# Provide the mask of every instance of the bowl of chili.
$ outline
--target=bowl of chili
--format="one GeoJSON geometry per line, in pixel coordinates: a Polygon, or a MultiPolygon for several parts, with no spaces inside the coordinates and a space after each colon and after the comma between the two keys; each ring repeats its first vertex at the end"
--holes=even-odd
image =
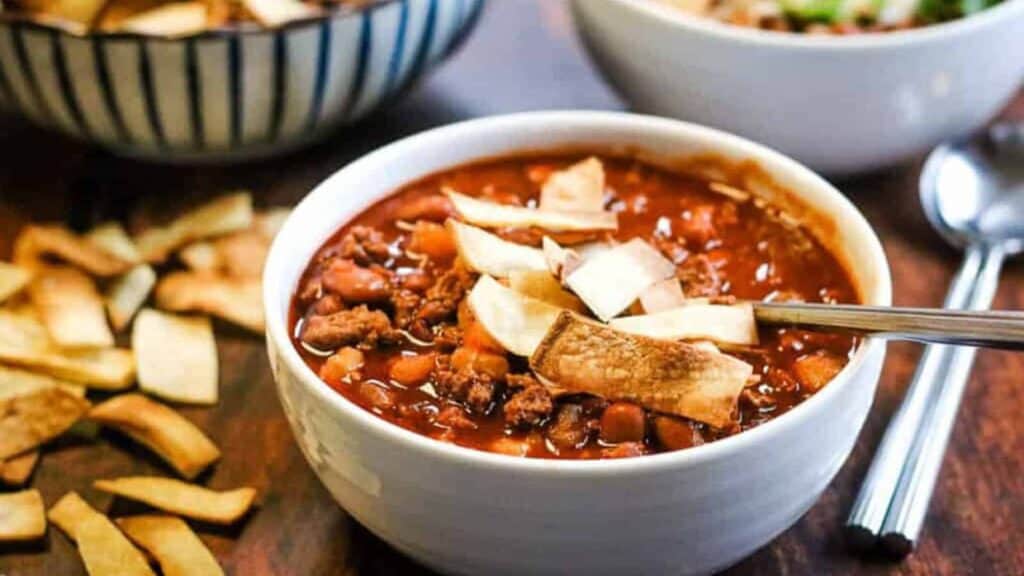
{"type": "Polygon", "coordinates": [[[743,301],[785,299],[889,305],[890,275],[879,241],[859,211],[828,183],[794,161],[736,136],[676,121],[620,113],[538,112],[476,120],[425,132],[380,149],[340,170],[314,190],[295,210],[272,247],[264,275],[268,351],[282,405],[302,452],[333,496],[353,517],[401,551],[442,572],[462,574],[705,573],[736,563],[792,524],[813,504],[848,456],[870,407],[885,351],[881,341],[744,325],[743,301]],[[545,192],[593,180],[600,173],[600,195],[587,200],[600,210],[567,209],[578,197],[545,192]],[[557,275],[548,268],[544,245],[576,255],[557,275]],[[612,306],[607,298],[632,289],[642,296],[612,306]],[[681,309],[659,305],[659,296],[687,299],[681,309]],[[716,315],[710,324],[696,318],[704,312],[716,315]],[[600,280],[610,260],[613,279],[600,280]]]}

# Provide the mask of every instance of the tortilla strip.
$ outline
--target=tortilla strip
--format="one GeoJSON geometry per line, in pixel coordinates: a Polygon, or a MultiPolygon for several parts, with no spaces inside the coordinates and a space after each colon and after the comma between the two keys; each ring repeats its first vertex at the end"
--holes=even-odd
{"type": "Polygon", "coordinates": [[[648,314],[652,314],[682,306],[688,303],[679,279],[674,276],[655,283],[642,292],[639,297],[642,308],[648,314]]]}
{"type": "Polygon", "coordinates": [[[468,304],[476,318],[489,334],[511,353],[521,356],[530,356],[544,337],[551,325],[560,314],[561,309],[546,302],[525,296],[500,284],[491,277],[485,275],[480,277],[476,284],[468,296],[468,304]]]}
{"type": "Polygon", "coordinates": [[[261,276],[264,264],[271,244],[281,226],[290,214],[290,209],[276,208],[256,215],[250,228],[212,240],[193,242],[179,251],[178,257],[187,267],[196,272],[222,273],[239,278],[257,278],[261,276]]]}
{"type": "Polygon", "coordinates": [[[59,388],[48,388],[0,402],[0,461],[33,449],[59,436],[81,418],[90,409],[90,404],[87,400],[69,393],[59,388]]]}
{"type": "Polygon", "coordinates": [[[757,327],[752,306],[749,302],[730,305],[721,305],[701,303],[692,303],[686,305],[652,314],[622,317],[614,319],[608,324],[613,328],[625,332],[662,340],[705,340],[720,344],[744,346],[755,346],[759,343],[757,327]]]}
{"type": "Polygon", "coordinates": [[[195,477],[207,467],[220,458],[220,453],[216,446],[193,424],[171,408],[139,394],[130,393],[117,396],[94,407],[89,413],[88,418],[100,424],[114,428],[154,451],[183,476],[190,479],[195,477]]]}
{"type": "Polygon", "coordinates": [[[624,311],[647,289],[656,282],[675,276],[675,266],[646,242],[638,237],[589,257],[565,278],[565,283],[601,320],[607,321],[624,311]]]}
{"type": "Polygon", "coordinates": [[[53,0],[47,11],[47,14],[74,24],[83,31],[91,27],[96,20],[102,10],[109,0],[53,0]]]}
{"type": "Polygon", "coordinates": [[[218,360],[212,325],[207,317],[181,317],[144,308],[134,323],[132,337],[132,348],[136,356],[139,388],[146,392],[172,401],[209,405],[216,404],[218,397],[218,360]]]}
{"type": "Polygon", "coordinates": [[[550,175],[542,186],[538,208],[543,211],[584,212],[602,212],[604,207],[605,175],[601,161],[594,156],[568,167],[568,169],[556,172],[550,175]]]}
{"type": "Polygon", "coordinates": [[[98,490],[124,498],[141,502],[160,510],[185,517],[215,524],[228,525],[235,522],[247,513],[255,500],[256,490],[250,486],[227,491],[214,491],[201,486],[180,481],[175,479],[151,476],[134,476],[105,480],[96,480],[93,485],[98,490]]]}
{"type": "Polygon", "coordinates": [[[121,331],[129,325],[133,317],[145,302],[156,283],[157,276],[153,268],[146,264],[139,264],[110,284],[105,294],[105,303],[108,315],[111,323],[117,331],[121,331]]]}
{"type": "Polygon", "coordinates": [[[563,289],[561,284],[546,270],[526,270],[521,269],[510,271],[508,278],[509,288],[521,294],[551,304],[558,307],[583,313],[586,309],[583,303],[573,294],[563,289]]]}
{"type": "Polygon", "coordinates": [[[143,554],[136,548],[130,542],[107,517],[94,509],[75,492],[69,492],[50,508],[48,514],[49,520],[78,545],[79,553],[90,576],[155,576],[143,554]]]}
{"type": "Polygon", "coordinates": [[[211,552],[185,522],[179,518],[159,515],[140,515],[115,519],[117,525],[129,539],[156,559],[164,576],[223,576],[224,572],[211,552]]]}
{"type": "Polygon", "coordinates": [[[178,253],[178,257],[186,267],[195,272],[217,273],[221,268],[222,264],[219,252],[213,242],[207,241],[199,241],[190,244],[181,249],[178,253]]]}
{"type": "Polygon", "coordinates": [[[122,31],[155,36],[176,37],[199,33],[205,30],[207,26],[207,6],[202,2],[174,2],[137,13],[122,20],[118,28],[122,31]]]}
{"type": "Polygon", "coordinates": [[[45,266],[37,269],[35,277],[28,289],[31,300],[41,316],[53,341],[62,348],[101,348],[114,346],[114,339],[107,322],[103,302],[92,279],[80,270],[67,266],[45,266]]]}
{"type": "Polygon", "coordinates": [[[116,222],[106,222],[92,229],[85,235],[85,239],[94,245],[130,264],[138,264],[141,260],[141,256],[134,242],[121,225],[116,222]]]}
{"type": "Polygon", "coordinates": [[[482,229],[450,219],[445,224],[451,234],[460,258],[472,269],[483,274],[503,278],[508,276],[511,271],[522,269],[545,271],[547,267],[543,252],[538,249],[505,240],[482,229]]]}
{"type": "Polygon", "coordinates": [[[218,198],[188,212],[165,226],[151,228],[136,238],[136,244],[145,261],[152,263],[162,262],[175,250],[193,241],[246,229],[253,223],[252,197],[248,192],[239,192],[218,198]]]}
{"type": "Polygon", "coordinates": [[[562,312],[530,359],[530,366],[537,374],[563,391],[594,394],[611,400],[624,400],[634,402],[654,411],[686,417],[720,428],[731,424],[738,398],[753,370],[749,364],[723,354],[719,354],[682,342],[669,342],[624,333],[569,312],[562,312]]]}
{"type": "Polygon", "coordinates": [[[241,0],[243,6],[263,25],[271,28],[280,26],[289,22],[304,19],[313,18],[321,12],[315,7],[297,0],[241,0]]]}
{"type": "Polygon", "coordinates": [[[158,282],[155,297],[158,308],[174,312],[198,312],[212,315],[257,333],[262,333],[264,329],[264,313],[262,303],[262,288],[260,279],[236,279],[207,274],[186,272],[175,272],[167,275],[158,282]]]}
{"type": "Polygon", "coordinates": [[[273,240],[281,229],[291,213],[291,209],[284,207],[273,207],[259,213],[255,216],[253,228],[259,232],[269,240],[273,240]]]}
{"type": "Polygon", "coordinates": [[[13,250],[15,263],[28,268],[32,268],[41,263],[43,256],[56,257],[85,271],[94,276],[105,277],[115,276],[128,270],[133,263],[104,248],[86,237],[80,237],[61,225],[29,225],[22,229],[15,241],[13,250]]]}
{"type": "Polygon", "coordinates": [[[618,226],[617,214],[610,212],[569,212],[543,211],[517,206],[499,204],[470,197],[449,189],[444,192],[452,202],[457,213],[468,223],[486,227],[515,227],[519,228],[536,227],[553,231],[617,230],[618,226]]]}
{"type": "Polygon", "coordinates": [[[85,397],[85,388],[80,385],[61,379],[42,374],[7,366],[0,364],[0,401],[8,400],[15,397],[30,394],[45,389],[60,388],[69,393],[80,398],[85,397]]]}
{"type": "Polygon", "coordinates": [[[8,486],[22,486],[26,484],[31,476],[40,458],[40,454],[38,450],[33,450],[10,458],[0,462],[0,482],[8,486]]]}
{"type": "Polygon", "coordinates": [[[1,303],[23,290],[29,283],[32,277],[31,271],[27,269],[17,265],[4,262],[0,262],[0,303],[1,303]]]}
{"type": "Polygon", "coordinates": [[[26,309],[0,309],[0,361],[10,364],[39,371],[55,377],[68,380],[94,388],[108,390],[118,390],[131,386],[134,381],[135,371],[134,357],[130,351],[118,348],[63,350],[55,345],[33,311],[26,309]]]}
{"type": "Polygon", "coordinates": [[[44,502],[39,491],[33,489],[6,494],[0,494],[0,542],[29,541],[44,537],[46,530],[46,519],[44,502]]]}

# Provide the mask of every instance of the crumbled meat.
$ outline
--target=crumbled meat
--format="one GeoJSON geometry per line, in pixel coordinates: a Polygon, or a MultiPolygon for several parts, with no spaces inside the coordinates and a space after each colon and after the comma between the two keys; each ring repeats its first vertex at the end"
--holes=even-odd
{"type": "Polygon", "coordinates": [[[771,368],[768,372],[766,376],[767,383],[775,390],[780,392],[791,393],[796,392],[800,386],[799,382],[793,377],[782,369],[776,368],[771,368]]]}
{"type": "Polygon", "coordinates": [[[392,392],[370,382],[362,382],[359,386],[359,393],[371,407],[382,411],[391,409],[396,404],[392,392]]]}
{"type": "Polygon", "coordinates": [[[394,313],[394,320],[395,326],[401,329],[408,329],[415,319],[422,300],[418,294],[409,290],[402,289],[392,293],[390,299],[394,313]]]}
{"type": "Polygon", "coordinates": [[[365,305],[347,310],[343,310],[324,316],[315,315],[308,318],[302,330],[301,338],[303,342],[320,350],[332,350],[342,346],[357,345],[362,348],[370,349],[380,344],[394,344],[401,340],[401,335],[392,328],[387,315],[383,311],[369,310],[365,305]]]}
{"type": "Polygon", "coordinates": [[[435,388],[439,395],[461,402],[465,403],[472,412],[486,414],[491,409],[498,384],[492,377],[469,368],[458,370],[452,370],[450,364],[450,358],[442,357],[438,359],[438,367],[434,375],[435,388]]]}
{"type": "Polygon", "coordinates": [[[547,430],[547,437],[552,444],[561,449],[573,449],[580,448],[587,442],[590,430],[583,416],[583,410],[579,404],[567,403],[559,408],[547,430]]]}
{"type": "Polygon", "coordinates": [[[365,226],[355,226],[342,239],[340,245],[340,254],[342,258],[350,259],[363,266],[367,266],[373,263],[384,263],[391,258],[391,249],[389,244],[383,239],[383,235],[374,228],[365,226]]]}
{"type": "Polygon", "coordinates": [[[673,238],[659,235],[655,235],[651,240],[654,246],[669,260],[678,266],[684,262],[688,258],[690,254],[688,250],[678,242],[676,242],[673,238]]]}
{"type": "Polygon", "coordinates": [[[634,441],[621,443],[613,447],[603,449],[601,453],[602,457],[612,459],[639,456],[646,453],[645,445],[641,442],[634,441]]]}
{"type": "Polygon", "coordinates": [[[435,324],[451,317],[456,311],[460,302],[476,280],[476,275],[462,265],[456,265],[438,278],[434,285],[427,292],[425,301],[418,313],[417,317],[426,321],[431,324],[435,324]]]}
{"type": "Polygon", "coordinates": [[[771,395],[762,391],[762,386],[746,388],[741,392],[740,400],[760,410],[769,410],[775,407],[776,401],[771,395]]]}
{"type": "Polygon", "coordinates": [[[448,406],[439,411],[434,420],[434,424],[451,429],[467,430],[476,429],[477,425],[470,419],[463,409],[457,406],[448,406]]]}
{"type": "Polygon", "coordinates": [[[434,337],[433,343],[439,349],[446,352],[451,352],[462,344],[463,338],[463,333],[462,329],[454,325],[442,325],[434,337]]]}
{"type": "Polygon", "coordinates": [[[537,379],[531,374],[507,374],[507,384],[510,389],[523,389],[541,385],[537,379]]]}
{"type": "MultiPolygon", "coordinates": [[[[550,395],[546,388],[536,383],[523,388],[517,392],[505,403],[503,411],[506,423],[511,426],[520,427],[540,426],[550,415],[553,408],[553,403],[550,395]]],[[[518,380],[517,375],[509,375],[510,382],[514,379],[518,380]]],[[[526,377],[533,380],[531,376],[526,377]]]]}
{"type": "Polygon", "coordinates": [[[336,313],[344,309],[344,303],[340,296],[333,294],[328,294],[318,299],[311,307],[313,314],[322,316],[336,313]]]}
{"type": "Polygon", "coordinates": [[[720,294],[723,282],[722,278],[708,256],[700,253],[686,258],[677,268],[677,275],[681,281],[685,295],[691,297],[716,296],[720,294]]]}
{"type": "Polygon", "coordinates": [[[322,281],[319,275],[314,275],[307,279],[298,292],[297,295],[298,300],[304,305],[309,305],[321,297],[323,293],[322,281]]]}

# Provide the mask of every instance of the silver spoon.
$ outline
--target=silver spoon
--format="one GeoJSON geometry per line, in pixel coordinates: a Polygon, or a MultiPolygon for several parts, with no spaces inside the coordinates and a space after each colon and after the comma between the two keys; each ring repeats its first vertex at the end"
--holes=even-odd
{"type": "MultiPolygon", "coordinates": [[[[929,221],[947,241],[965,250],[965,260],[947,296],[946,308],[988,309],[994,297],[1004,259],[1024,249],[1024,127],[1013,125],[997,125],[990,130],[985,139],[942,145],[929,156],[921,176],[921,200],[929,221]]],[[[975,348],[957,348],[945,345],[928,345],[902,404],[890,422],[846,523],[852,544],[863,546],[874,544],[879,536],[890,551],[903,556],[916,546],[975,353],[975,348]]]]}

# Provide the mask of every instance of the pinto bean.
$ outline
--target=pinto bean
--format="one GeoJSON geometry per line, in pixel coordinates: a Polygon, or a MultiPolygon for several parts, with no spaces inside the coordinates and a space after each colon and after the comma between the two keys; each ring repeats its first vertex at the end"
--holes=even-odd
{"type": "Polygon", "coordinates": [[[688,422],[680,419],[666,416],[656,416],[653,421],[655,435],[662,446],[669,450],[678,450],[687,448],[704,443],[699,435],[688,422]]]}
{"type": "Polygon", "coordinates": [[[505,350],[503,346],[491,336],[479,322],[474,321],[469,324],[464,333],[463,340],[465,346],[471,348],[481,351],[487,351],[504,354],[505,350]]]}
{"type": "Polygon", "coordinates": [[[379,386],[369,382],[362,382],[359,387],[359,395],[363,398],[374,408],[381,410],[386,410],[391,409],[394,405],[393,393],[379,386]]]}
{"type": "Polygon", "coordinates": [[[338,383],[347,377],[357,372],[364,364],[365,360],[364,355],[360,350],[350,347],[344,347],[339,350],[327,358],[320,370],[320,377],[329,383],[338,383]]]}
{"type": "Polygon", "coordinates": [[[339,294],[346,301],[352,303],[380,302],[388,299],[391,289],[387,278],[379,272],[356,265],[352,260],[338,259],[332,262],[323,275],[324,286],[330,291],[339,294]]]}
{"type": "Polygon", "coordinates": [[[639,442],[643,440],[645,435],[646,416],[644,410],[639,406],[626,402],[614,402],[604,410],[600,420],[600,438],[606,442],[612,443],[639,442]]]}
{"type": "Polygon", "coordinates": [[[439,260],[449,259],[455,256],[456,250],[455,243],[448,229],[437,223],[425,221],[418,221],[411,234],[409,245],[409,249],[414,252],[425,255],[432,259],[439,260]]]}
{"type": "Polygon", "coordinates": [[[464,346],[460,346],[451,355],[451,367],[457,371],[470,370],[487,375],[498,381],[504,380],[509,370],[509,364],[507,358],[503,355],[464,346]]]}
{"type": "Polygon", "coordinates": [[[406,356],[400,357],[392,363],[389,369],[389,377],[393,380],[405,386],[412,387],[418,387],[427,381],[435,365],[435,358],[434,354],[422,354],[424,355],[406,356]]]}

